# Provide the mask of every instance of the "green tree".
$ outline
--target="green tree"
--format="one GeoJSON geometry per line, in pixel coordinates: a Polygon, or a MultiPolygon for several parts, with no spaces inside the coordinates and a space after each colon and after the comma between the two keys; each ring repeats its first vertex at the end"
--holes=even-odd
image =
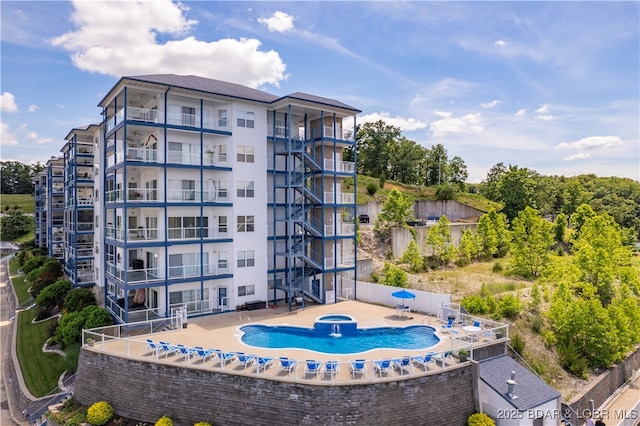
{"type": "Polygon", "coordinates": [[[63,306],[65,311],[70,312],[81,311],[86,307],[92,305],[97,305],[95,295],[91,289],[87,288],[77,288],[79,289],[74,289],[68,292],[65,297],[63,306]]]}
{"type": "Polygon", "coordinates": [[[404,137],[400,137],[395,144],[391,145],[391,152],[389,162],[388,178],[400,182],[407,184],[419,185],[424,182],[424,175],[426,155],[426,151],[424,147],[404,137]]]}
{"type": "Polygon", "coordinates": [[[448,169],[448,159],[446,150],[442,144],[436,144],[426,151],[426,161],[425,186],[432,186],[439,185],[447,181],[448,169]]]}
{"type": "Polygon", "coordinates": [[[565,240],[565,235],[568,223],[568,218],[564,213],[560,213],[556,218],[554,222],[554,236],[557,241],[562,242],[565,240]]]}
{"type": "Polygon", "coordinates": [[[407,227],[406,222],[413,217],[413,205],[414,201],[412,197],[404,194],[394,188],[389,193],[382,205],[381,211],[376,220],[376,229],[382,229],[390,227],[407,227]]]}
{"type": "Polygon", "coordinates": [[[510,165],[508,170],[501,177],[499,188],[500,188],[500,197],[499,201],[504,204],[503,211],[510,221],[514,219],[519,213],[527,207],[536,207],[535,202],[535,194],[536,182],[534,178],[536,174],[528,169],[510,165]]]}
{"type": "Polygon", "coordinates": [[[407,273],[398,267],[392,264],[387,262],[383,268],[383,277],[382,284],[389,286],[398,287],[407,287],[408,283],[408,277],[407,273]]]}
{"type": "Polygon", "coordinates": [[[444,214],[438,220],[438,224],[429,228],[427,239],[427,242],[432,245],[433,251],[433,258],[440,264],[444,266],[455,260],[457,251],[452,242],[450,231],[450,223],[448,219],[444,214]]]}
{"type": "Polygon", "coordinates": [[[502,257],[508,253],[511,238],[510,233],[507,227],[507,217],[502,213],[498,213],[495,209],[491,209],[488,213],[480,217],[476,232],[480,248],[480,252],[490,257],[502,257]]]}
{"type": "Polygon", "coordinates": [[[32,180],[36,173],[40,172],[44,168],[39,162],[32,166],[16,161],[0,161],[0,194],[33,194],[34,190],[34,186],[32,180]]]}
{"type": "Polygon", "coordinates": [[[512,228],[512,235],[513,237],[511,251],[513,255],[511,265],[513,272],[527,278],[539,276],[548,265],[549,249],[553,243],[552,224],[542,219],[536,210],[530,207],[526,207],[513,221],[512,228]]]}
{"type": "Polygon", "coordinates": [[[457,185],[460,190],[464,189],[464,183],[468,178],[468,171],[467,167],[462,158],[458,156],[454,156],[449,163],[447,169],[448,173],[447,177],[447,181],[453,184],[457,185]]]}
{"type": "Polygon", "coordinates": [[[69,281],[64,280],[59,280],[41,290],[36,299],[36,303],[39,307],[46,308],[62,307],[66,296],[71,291],[72,285],[69,281]]]}
{"type": "Polygon", "coordinates": [[[380,120],[376,122],[368,122],[358,126],[357,133],[357,142],[356,146],[357,154],[357,169],[359,173],[375,177],[388,176],[391,155],[401,136],[401,131],[399,127],[392,126],[387,124],[384,121],[380,120]]]}
{"type": "Polygon", "coordinates": [[[489,171],[485,180],[481,184],[480,189],[480,193],[487,198],[493,201],[497,202],[501,200],[501,182],[502,176],[506,173],[507,169],[504,164],[501,162],[493,166],[489,171]]]}
{"type": "Polygon", "coordinates": [[[581,226],[579,236],[574,242],[572,249],[574,253],[573,261],[580,272],[580,281],[594,286],[600,301],[606,307],[614,296],[614,285],[620,276],[620,268],[629,264],[632,254],[629,248],[623,245],[623,237],[620,227],[607,213],[588,218],[581,226]]]}
{"type": "Polygon", "coordinates": [[[418,273],[424,269],[424,258],[421,254],[417,243],[415,239],[411,239],[410,243],[400,259],[400,263],[409,263],[411,272],[418,273]]]}
{"type": "Polygon", "coordinates": [[[0,220],[0,235],[3,240],[12,240],[17,238],[30,232],[34,229],[34,222],[32,217],[27,216],[21,211],[14,210],[5,214],[0,220]]]}
{"type": "Polygon", "coordinates": [[[587,204],[582,204],[577,208],[575,213],[571,217],[570,221],[574,231],[573,239],[579,238],[580,231],[583,225],[588,219],[596,216],[596,214],[592,208],[587,204]]]}
{"type": "Polygon", "coordinates": [[[63,274],[63,269],[62,265],[57,259],[49,258],[44,265],[28,274],[29,280],[32,284],[29,290],[33,298],[37,298],[40,292],[46,287],[56,282],[63,274]]]}
{"type": "Polygon", "coordinates": [[[478,240],[475,234],[470,230],[466,229],[463,233],[459,243],[458,250],[458,265],[463,266],[470,264],[472,260],[476,258],[479,252],[479,247],[478,240]]]}

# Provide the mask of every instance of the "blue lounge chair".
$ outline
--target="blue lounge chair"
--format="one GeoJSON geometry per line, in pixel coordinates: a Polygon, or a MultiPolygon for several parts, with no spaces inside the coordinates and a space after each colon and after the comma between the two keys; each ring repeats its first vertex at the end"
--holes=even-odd
{"type": "Polygon", "coordinates": [[[194,358],[199,358],[203,361],[201,362],[204,363],[210,358],[212,358],[216,356],[216,352],[212,349],[205,349],[199,346],[194,347],[194,348],[196,352],[193,355],[194,358]]]}
{"type": "Polygon", "coordinates": [[[255,362],[256,356],[254,355],[247,355],[242,352],[236,352],[236,358],[241,366],[243,366],[245,370],[254,362],[255,362]]]}
{"type": "Polygon", "coordinates": [[[158,344],[157,344],[150,339],[147,338],[146,341],[148,345],[147,348],[151,349],[152,350],[152,354],[156,356],[157,357],[160,351],[161,352],[162,351],[162,347],[158,344]]]}
{"type": "Polygon", "coordinates": [[[290,359],[286,357],[279,357],[280,365],[279,372],[285,370],[290,374],[292,370],[294,370],[297,365],[297,361],[295,360],[290,359]]]}
{"type": "Polygon", "coordinates": [[[477,327],[481,327],[481,325],[480,321],[474,321],[473,326],[477,327]]]}
{"type": "Polygon", "coordinates": [[[329,361],[325,362],[324,367],[324,376],[328,375],[332,378],[337,374],[339,369],[339,365],[338,361],[334,360],[329,361]]]}
{"type": "Polygon", "coordinates": [[[433,357],[436,362],[440,360],[442,368],[444,368],[445,367],[447,358],[451,356],[452,352],[453,351],[445,351],[442,355],[438,354],[434,354],[433,357]]]}
{"type": "Polygon", "coordinates": [[[306,375],[304,376],[309,375],[317,376],[317,375],[320,371],[322,366],[321,362],[320,362],[313,360],[306,360],[304,374],[306,375]]]}
{"type": "Polygon", "coordinates": [[[446,330],[447,329],[452,329],[454,326],[454,320],[453,318],[449,318],[447,324],[443,324],[442,327],[442,328],[446,330]]]}
{"type": "Polygon", "coordinates": [[[373,369],[374,373],[377,372],[378,376],[382,378],[382,374],[388,374],[391,367],[391,360],[389,359],[384,359],[382,360],[378,360],[373,362],[373,369]]]}
{"type": "Polygon", "coordinates": [[[190,363],[190,358],[192,354],[196,353],[196,349],[184,346],[183,344],[177,344],[176,346],[177,350],[176,354],[177,353],[183,356],[183,359],[190,363]]]}
{"type": "Polygon", "coordinates": [[[172,354],[177,353],[180,351],[178,347],[167,342],[160,341],[159,344],[161,348],[163,355],[164,353],[165,358],[172,354]]]}
{"type": "Polygon", "coordinates": [[[399,369],[401,374],[403,374],[408,371],[411,366],[411,357],[407,356],[404,357],[400,359],[396,359],[392,360],[392,366],[395,368],[399,369]]]}
{"type": "Polygon", "coordinates": [[[351,362],[349,367],[352,378],[355,378],[356,375],[360,375],[363,376],[366,372],[366,361],[363,359],[357,359],[351,362]]]}
{"type": "Polygon", "coordinates": [[[224,352],[220,350],[216,349],[217,350],[214,350],[217,356],[220,361],[220,366],[223,367],[228,363],[232,361],[236,356],[236,354],[232,352],[224,352]]]}
{"type": "Polygon", "coordinates": [[[416,356],[412,358],[415,364],[419,365],[420,366],[426,371],[427,371],[428,365],[430,363],[434,363],[435,365],[435,359],[433,358],[434,352],[430,352],[423,356],[416,356]]]}
{"type": "Polygon", "coordinates": [[[267,357],[257,357],[256,362],[257,360],[257,366],[256,368],[258,373],[260,373],[260,370],[265,371],[270,366],[273,361],[273,358],[267,357]]]}

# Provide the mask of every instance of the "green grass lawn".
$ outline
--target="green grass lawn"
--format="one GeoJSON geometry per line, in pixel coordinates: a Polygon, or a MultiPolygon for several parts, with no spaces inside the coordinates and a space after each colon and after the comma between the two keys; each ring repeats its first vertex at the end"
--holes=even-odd
{"type": "Polygon", "coordinates": [[[9,210],[14,210],[15,206],[16,206],[25,213],[34,213],[34,196],[31,194],[2,194],[0,197],[0,211],[5,212],[8,205],[9,210]]]}
{"type": "Polygon", "coordinates": [[[55,318],[35,324],[31,323],[36,314],[36,308],[20,312],[18,316],[18,331],[16,341],[17,354],[26,386],[34,396],[41,397],[46,395],[57,387],[59,378],[64,371],[75,372],[77,368],[80,344],[69,345],[66,349],[67,357],[52,353],[42,353],[42,348],[48,337],[48,328],[55,318]]]}
{"type": "Polygon", "coordinates": [[[9,268],[11,272],[12,276],[12,281],[14,289],[18,298],[18,306],[24,306],[33,300],[28,290],[31,284],[25,282],[26,275],[17,275],[17,271],[19,268],[19,260],[14,258],[10,260],[9,264],[9,268]]]}

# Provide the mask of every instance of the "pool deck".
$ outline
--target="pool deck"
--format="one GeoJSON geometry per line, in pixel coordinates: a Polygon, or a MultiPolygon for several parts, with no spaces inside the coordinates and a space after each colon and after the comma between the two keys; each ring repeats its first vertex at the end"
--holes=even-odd
{"type": "MultiPolygon", "coordinates": [[[[435,317],[413,312],[400,316],[394,308],[355,301],[344,301],[336,304],[326,305],[312,305],[289,311],[288,306],[281,302],[281,306],[250,311],[231,312],[190,319],[184,328],[128,338],[95,343],[90,349],[113,353],[123,353],[130,358],[142,358],[156,362],[187,366],[191,368],[219,368],[231,373],[244,373],[269,375],[275,378],[286,378],[279,372],[277,360],[281,355],[298,361],[298,369],[290,375],[296,379],[304,377],[304,360],[312,359],[323,363],[330,360],[338,361],[340,368],[336,375],[329,375],[331,381],[350,380],[349,367],[352,360],[365,359],[369,367],[367,377],[372,378],[373,361],[387,358],[396,359],[408,356],[420,356],[430,351],[441,352],[451,349],[453,342],[450,336],[461,337],[467,333],[459,326],[454,328],[454,334],[443,332],[442,323],[435,317]],[[317,317],[329,314],[345,314],[354,318],[359,328],[389,326],[432,325],[436,330],[436,335],[441,339],[438,344],[426,350],[388,349],[378,349],[356,354],[330,354],[300,349],[272,349],[253,347],[244,344],[241,340],[241,326],[253,323],[276,325],[288,325],[312,328],[317,317]],[[155,356],[146,344],[145,338],[150,338],[155,342],[164,341],[189,347],[198,347],[218,349],[225,352],[242,352],[256,356],[274,358],[274,363],[266,371],[258,372],[255,363],[247,368],[236,360],[223,367],[217,357],[205,361],[192,357],[188,360],[184,356],[176,354],[155,356]]],[[[429,368],[434,369],[451,367],[458,363],[457,359],[449,357],[446,364],[438,363],[430,363],[429,368]]],[[[424,373],[424,369],[418,366],[413,366],[406,372],[400,371],[400,375],[424,373]]],[[[387,376],[398,376],[393,368],[387,376]]]]}

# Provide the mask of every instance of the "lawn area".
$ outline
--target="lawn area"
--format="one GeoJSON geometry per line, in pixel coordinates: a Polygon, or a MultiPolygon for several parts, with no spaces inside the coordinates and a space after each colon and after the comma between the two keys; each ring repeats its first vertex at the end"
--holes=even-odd
{"type": "Polygon", "coordinates": [[[77,368],[80,344],[69,345],[66,349],[67,356],[63,357],[54,353],[42,353],[42,348],[48,337],[48,328],[55,318],[35,324],[31,323],[36,314],[36,308],[20,312],[18,316],[18,330],[16,338],[16,347],[18,359],[27,388],[35,397],[41,397],[46,395],[57,387],[59,378],[64,371],[75,372],[77,368]]]}
{"type": "Polygon", "coordinates": [[[31,284],[25,282],[26,275],[17,275],[17,271],[19,268],[19,260],[14,258],[9,261],[9,270],[11,271],[12,279],[13,286],[15,291],[18,298],[18,306],[24,306],[33,300],[28,290],[31,284]]]}
{"type": "Polygon", "coordinates": [[[14,210],[15,206],[16,206],[25,213],[34,213],[34,196],[31,194],[2,194],[0,197],[0,210],[5,213],[7,206],[10,210],[14,210]]]}

